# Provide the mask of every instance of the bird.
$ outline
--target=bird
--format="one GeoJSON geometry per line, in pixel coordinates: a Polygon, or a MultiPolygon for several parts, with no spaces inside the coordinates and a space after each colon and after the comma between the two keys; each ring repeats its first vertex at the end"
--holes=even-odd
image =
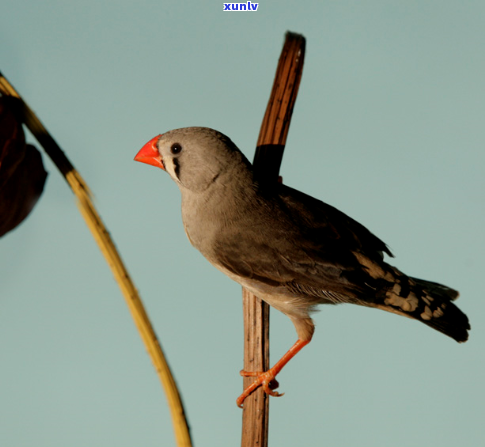
{"type": "Polygon", "coordinates": [[[453,302],[459,295],[458,291],[441,284],[408,276],[384,260],[384,255],[394,257],[387,245],[364,226],[334,207],[280,182],[264,183],[256,176],[252,165],[229,137],[213,129],[202,127],[187,127],[168,131],[153,138],[134,156],[136,160],[165,170],[180,189],[183,226],[189,241],[211,264],[274,308],[288,316],[295,327],[298,339],[283,357],[268,371],[258,373],[241,371],[242,376],[255,376],[254,381],[235,402],[242,408],[244,401],[260,385],[268,395],[278,396],[276,376],[297,353],[312,340],[315,326],[311,316],[318,305],[348,303],[382,310],[419,321],[459,342],[466,342],[470,326],[468,318],[453,302]]]}

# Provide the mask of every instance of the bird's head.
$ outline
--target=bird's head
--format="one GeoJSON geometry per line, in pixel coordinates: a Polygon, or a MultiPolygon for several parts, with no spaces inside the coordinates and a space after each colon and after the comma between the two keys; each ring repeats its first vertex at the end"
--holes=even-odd
{"type": "Polygon", "coordinates": [[[200,127],[188,127],[169,131],[154,138],[144,145],[134,158],[137,161],[155,166],[165,170],[179,186],[181,190],[186,189],[198,192],[204,191],[223,174],[235,172],[242,168],[247,170],[250,164],[228,137],[212,129],[200,127]]]}

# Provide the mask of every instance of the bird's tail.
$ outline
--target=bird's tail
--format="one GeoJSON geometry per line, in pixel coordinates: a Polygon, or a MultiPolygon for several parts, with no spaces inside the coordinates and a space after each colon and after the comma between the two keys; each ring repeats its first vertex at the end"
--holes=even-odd
{"type": "Polygon", "coordinates": [[[460,295],[457,291],[446,286],[433,282],[405,276],[395,268],[395,284],[387,290],[386,294],[383,298],[384,306],[377,306],[385,310],[400,314],[418,320],[452,338],[459,342],[464,342],[468,339],[469,321],[467,317],[453,302],[460,295]]]}
{"type": "Polygon", "coordinates": [[[422,293],[421,300],[425,306],[423,306],[424,316],[420,313],[420,320],[427,325],[449,336],[459,342],[465,342],[468,338],[468,331],[470,328],[468,317],[452,302],[459,297],[459,293],[455,290],[443,285],[429,281],[413,278],[409,278],[417,284],[413,288],[422,293]]]}
{"type": "Polygon", "coordinates": [[[363,305],[380,309],[418,320],[452,338],[459,342],[465,342],[468,338],[468,332],[470,325],[467,316],[452,302],[460,296],[457,291],[446,286],[433,282],[406,276],[396,268],[386,263],[378,263],[359,253],[353,253],[369,275],[367,284],[375,293],[372,300],[367,299],[356,303],[363,305]]]}

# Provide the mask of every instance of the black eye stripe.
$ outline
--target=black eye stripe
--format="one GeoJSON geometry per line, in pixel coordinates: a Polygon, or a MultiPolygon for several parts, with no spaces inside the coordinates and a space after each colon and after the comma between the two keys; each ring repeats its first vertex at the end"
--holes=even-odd
{"type": "Polygon", "coordinates": [[[182,150],[182,146],[178,143],[173,143],[171,147],[171,153],[173,154],[177,154],[181,152],[182,150]]]}

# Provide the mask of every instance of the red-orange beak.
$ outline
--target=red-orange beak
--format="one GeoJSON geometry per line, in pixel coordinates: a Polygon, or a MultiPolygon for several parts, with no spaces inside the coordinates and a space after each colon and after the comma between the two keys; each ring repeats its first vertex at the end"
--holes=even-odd
{"type": "Polygon", "coordinates": [[[156,145],[161,135],[158,135],[145,144],[142,148],[137,154],[134,159],[136,161],[148,164],[165,170],[162,159],[159,153],[156,145]]]}

